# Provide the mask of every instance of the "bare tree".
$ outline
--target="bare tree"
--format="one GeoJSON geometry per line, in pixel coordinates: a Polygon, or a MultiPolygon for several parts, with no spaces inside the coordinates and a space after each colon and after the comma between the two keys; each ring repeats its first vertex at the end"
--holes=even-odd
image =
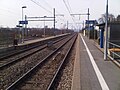
{"type": "MultiPolygon", "coordinates": [[[[106,14],[102,14],[100,18],[98,20],[99,23],[105,23],[106,14]]],[[[112,22],[115,21],[115,16],[112,14],[108,14],[108,22],[112,22]]]]}
{"type": "Polygon", "coordinates": [[[117,21],[120,21],[120,15],[117,16],[117,21]]]}

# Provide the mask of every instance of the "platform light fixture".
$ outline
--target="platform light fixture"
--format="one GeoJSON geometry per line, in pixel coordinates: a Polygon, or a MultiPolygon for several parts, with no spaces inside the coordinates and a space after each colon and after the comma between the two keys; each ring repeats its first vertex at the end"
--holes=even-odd
{"type": "Polygon", "coordinates": [[[22,22],[23,20],[23,9],[28,7],[24,6],[22,6],[22,22]]]}
{"type": "MultiPolygon", "coordinates": [[[[24,28],[22,31],[22,43],[24,43],[24,28]]],[[[22,6],[22,22],[23,20],[23,15],[24,17],[23,13],[23,9],[28,7],[24,6],[22,6]]],[[[24,26],[23,24],[22,26],[24,26]]]]}

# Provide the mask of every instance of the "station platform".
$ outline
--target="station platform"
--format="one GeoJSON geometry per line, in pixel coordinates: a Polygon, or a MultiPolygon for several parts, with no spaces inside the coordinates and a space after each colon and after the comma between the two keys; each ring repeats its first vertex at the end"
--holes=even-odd
{"type": "Polygon", "coordinates": [[[21,43],[17,45],[19,46],[28,45],[29,44],[38,42],[51,39],[63,36],[68,35],[70,33],[65,33],[67,34],[64,34],[53,36],[43,38],[31,40],[27,40],[23,42],[25,43],[21,43]]]}
{"type": "Polygon", "coordinates": [[[101,50],[97,44],[91,39],[86,38],[88,37],[81,35],[83,34],[79,34],[77,40],[76,54],[76,58],[74,64],[74,66],[73,77],[71,90],[120,90],[120,68],[110,60],[106,60],[106,62],[103,57],[102,48],[101,50]]]}
{"type": "Polygon", "coordinates": [[[64,33],[66,34],[62,34],[54,36],[53,36],[42,38],[35,39],[31,40],[25,40],[24,43],[18,43],[18,45],[16,45],[16,49],[15,48],[15,46],[13,45],[8,45],[10,46],[0,48],[0,56],[4,55],[5,53],[6,55],[6,51],[7,52],[15,50],[18,50],[21,49],[19,50],[26,48],[32,47],[36,45],[36,46],[41,45],[46,43],[50,40],[54,40],[54,39],[58,38],[69,35],[71,33],[64,33]]]}

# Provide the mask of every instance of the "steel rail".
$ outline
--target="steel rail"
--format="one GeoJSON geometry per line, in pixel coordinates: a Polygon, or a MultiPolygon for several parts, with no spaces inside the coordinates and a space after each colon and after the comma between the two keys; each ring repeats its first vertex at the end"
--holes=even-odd
{"type": "MultiPolygon", "coordinates": [[[[45,49],[47,46],[46,44],[45,46],[44,46],[37,50],[31,53],[27,54],[27,55],[14,60],[4,64],[0,66],[0,68],[1,70],[10,65],[22,60],[23,59],[30,56],[31,55],[40,51],[41,50],[45,49]]],[[[53,44],[54,44],[64,39],[66,37],[62,38],[53,42],[53,44]]],[[[36,47],[35,46],[35,48],[36,48],[36,47]]],[[[27,49],[27,51],[28,51],[28,50],[27,49]]]]}
{"type": "MultiPolygon", "coordinates": [[[[7,55],[0,57],[0,60],[5,59],[6,59],[15,55],[20,54],[26,51],[39,47],[41,45],[42,46],[46,44],[47,43],[42,43],[45,42],[49,39],[46,40],[40,41],[39,40],[39,44],[41,41],[41,44],[30,47],[29,48],[17,51],[12,51],[14,52],[7,53],[7,55]]],[[[67,37],[65,36],[61,37],[63,38],[67,37]]],[[[56,40],[58,38],[57,36],[56,40]]],[[[53,39],[55,39],[54,37],[53,39]]],[[[50,38],[49,40],[51,40],[50,38]]],[[[37,43],[38,43],[38,42],[37,41],[37,43]]],[[[19,47],[19,46],[18,45],[18,47],[19,47]]]]}
{"type": "Polygon", "coordinates": [[[19,58],[9,62],[2,65],[0,67],[1,70],[8,66],[18,62],[19,61],[20,61],[25,58],[28,57],[33,54],[47,47],[48,46],[45,46],[31,53],[29,53],[29,54],[19,58]]]}
{"type": "MultiPolygon", "coordinates": [[[[23,49],[24,50],[15,51],[11,52],[5,56],[1,57],[0,56],[0,60],[5,59],[6,59],[15,55],[20,54],[26,51],[28,51],[41,45],[36,45],[38,46],[33,46],[29,48],[23,49]]],[[[19,46],[18,45],[18,47],[19,47],[19,46]]]]}
{"type": "Polygon", "coordinates": [[[69,41],[70,41],[72,37],[74,37],[73,35],[69,40],[64,43],[55,50],[53,51],[47,56],[37,64],[27,72],[21,77],[12,84],[5,89],[8,90],[14,90],[15,88],[15,86],[16,88],[18,84],[19,85],[22,81],[28,77],[29,77],[30,73],[31,75],[33,71],[39,67],[37,66],[39,66],[45,62],[50,56],[51,58],[51,54],[52,55],[55,53],[61,48],[69,41]]]}
{"type": "Polygon", "coordinates": [[[53,86],[54,87],[55,86],[55,82],[57,78],[57,77],[62,69],[62,65],[63,66],[66,59],[72,48],[72,47],[74,44],[76,40],[77,35],[74,40],[69,48],[69,49],[66,54],[61,63],[58,69],[53,77],[53,78],[50,83],[47,89],[48,90],[54,90],[53,86]]]}

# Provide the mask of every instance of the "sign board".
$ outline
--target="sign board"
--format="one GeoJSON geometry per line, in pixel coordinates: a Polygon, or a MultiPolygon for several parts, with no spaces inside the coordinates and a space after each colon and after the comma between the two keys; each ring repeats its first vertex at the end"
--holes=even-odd
{"type": "Polygon", "coordinates": [[[17,27],[21,27],[23,26],[17,25],[15,26],[17,27]]]}
{"type": "Polygon", "coordinates": [[[90,21],[86,20],[86,24],[96,24],[96,20],[88,20],[90,21]]]}
{"type": "Polygon", "coordinates": [[[19,21],[19,24],[28,24],[28,21],[19,21]]]}

